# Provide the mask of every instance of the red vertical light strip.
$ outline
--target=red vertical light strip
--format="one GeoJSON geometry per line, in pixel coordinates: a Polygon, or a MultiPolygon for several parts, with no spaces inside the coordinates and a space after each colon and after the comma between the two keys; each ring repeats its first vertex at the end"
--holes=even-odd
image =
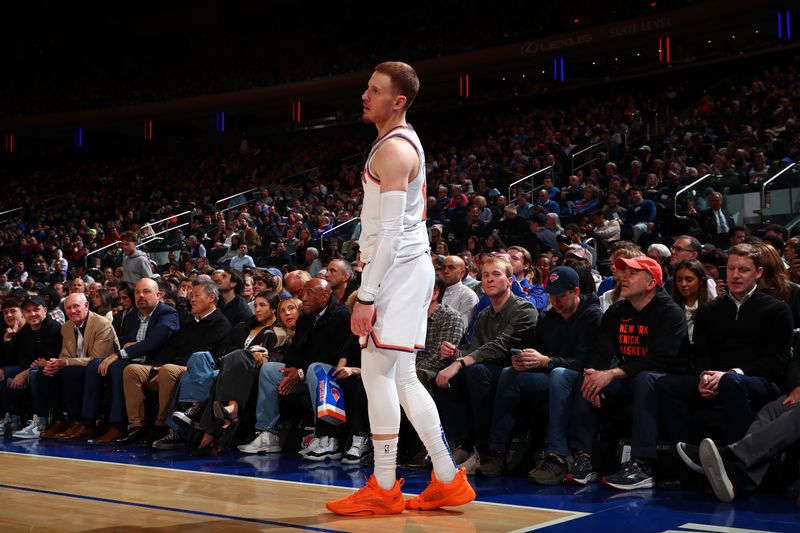
{"type": "Polygon", "coordinates": [[[663,38],[659,36],[658,46],[658,50],[659,62],[663,62],[663,38]]]}
{"type": "Polygon", "coordinates": [[[459,97],[463,97],[463,76],[459,76],[459,97]]]}
{"type": "Polygon", "coordinates": [[[149,140],[152,140],[152,126],[153,124],[151,119],[149,122],[149,140]]]}
{"type": "Polygon", "coordinates": [[[465,75],[465,97],[468,98],[469,98],[469,74],[465,75]]]}
{"type": "Polygon", "coordinates": [[[9,135],[10,141],[10,147],[9,152],[12,153],[14,152],[14,135],[13,133],[9,135]]]}
{"type": "Polygon", "coordinates": [[[668,35],[666,38],[666,63],[669,64],[670,62],[670,38],[668,35]]]}
{"type": "Polygon", "coordinates": [[[297,105],[297,122],[300,123],[301,121],[301,102],[302,101],[298,100],[297,105]]]}

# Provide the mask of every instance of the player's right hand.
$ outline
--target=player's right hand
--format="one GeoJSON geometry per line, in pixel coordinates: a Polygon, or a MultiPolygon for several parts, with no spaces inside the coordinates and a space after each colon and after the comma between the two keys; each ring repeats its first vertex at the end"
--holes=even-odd
{"type": "Polygon", "coordinates": [[[355,303],[351,317],[351,329],[354,334],[359,337],[366,337],[372,330],[372,320],[375,312],[374,305],[366,305],[359,303],[355,303]]]}

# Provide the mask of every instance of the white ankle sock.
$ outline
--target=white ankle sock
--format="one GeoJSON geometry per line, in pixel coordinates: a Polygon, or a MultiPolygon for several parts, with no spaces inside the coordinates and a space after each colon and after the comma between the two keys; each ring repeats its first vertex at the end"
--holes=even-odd
{"type": "MultiPolygon", "coordinates": [[[[444,483],[450,483],[455,477],[457,473],[457,468],[446,440],[441,424],[431,425],[424,429],[417,429],[418,435],[424,444],[433,464],[433,468],[437,480],[444,483]]],[[[414,424],[416,429],[418,424],[414,424]]]]}
{"type": "Polygon", "coordinates": [[[396,482],[396,465],[398,438],[396,437],[392,439],[380,440],[373,439],[374,455],[374,474],[379,485],[386,490],[391,490],[396,482]]]}

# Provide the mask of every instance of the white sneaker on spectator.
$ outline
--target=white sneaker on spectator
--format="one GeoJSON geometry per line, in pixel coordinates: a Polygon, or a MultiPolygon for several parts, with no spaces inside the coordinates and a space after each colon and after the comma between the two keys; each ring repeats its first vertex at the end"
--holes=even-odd
{"type": "Polygon", "coordinates": [[[0,421],[0,436],[12,433],[18,429],[19,429],[19,417],[16,415],[11,415],[10,413],[6,412],[4,417],[0,421]]]}
{"type": "Polygon", "coordinates": [[[317,462],[324,461],[327,459],[338,460],[342,458],[342,453],[338,451],[338,439],[331,437],[325,436],[320,438],[320,442],[314,450],[302,456],[303,459],[317,462]]]}
{"type": "Polygon", "coordinates": [[[261,431],[250,443],[238,446],[239,450],[244,453],[257,453],[261,452],[272,453],[278,453],[282,451],[282,448],[278,434],[272,433],[268,431],[261,431]]]}
{"type": "Polygon", "coordinates": [[[13,438],[24,439],[38,439],[41,433],[47,426],[47,418],[38,416],[34,414],[33,417],[28,426],[12,433],[13,438]]]}
{"type": "Polygon", "coordinates": [[[321,441],[321,438],[315,436],[308,444],[305,448],[301,448],[298,453],[301,457],[305,457],[308,454],[316,450],[319,445],[321,441]]]}
{"type": "Polygon", "coordinates": [[[351,447],[348,450],[344,455],[341,460],[343,464],[360,464],[361,460],[369,451],[371,447],[371,440],[369,437],[357,436],[353,436],[351,447]]]}

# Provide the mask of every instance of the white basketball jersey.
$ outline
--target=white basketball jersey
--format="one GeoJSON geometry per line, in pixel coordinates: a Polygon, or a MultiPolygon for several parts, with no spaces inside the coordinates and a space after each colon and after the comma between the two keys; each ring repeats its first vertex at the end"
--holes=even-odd
{"type": "Polygon", "coordinates": [[[364,196],[361,218],[362,231],[359,241],[362,262],[369,262],[373,256],[377,233],[380,231],[380,179],[373,173],[370,165],[373,157],[386,140],[399,137],[413,145],[419,156],[419,170],[416,176],[408,185],[405,211],[403,224],[404,230],[403,235],[395,245],[397,250],[397,259],[408,259],[428,252],[430,246],[425,222],[427,200],[424,150],[416,133],[410,125],[401,125],[392,129],[374,142],[366,162],[362,177],[364,196]]]}

